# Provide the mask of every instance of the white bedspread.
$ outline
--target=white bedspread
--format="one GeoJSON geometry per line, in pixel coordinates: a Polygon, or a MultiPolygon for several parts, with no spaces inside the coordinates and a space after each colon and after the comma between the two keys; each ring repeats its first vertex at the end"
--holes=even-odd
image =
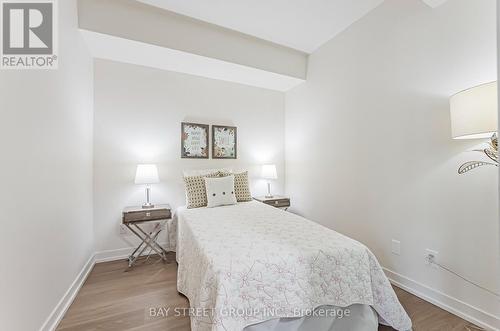
{"type": "Polygon", "coordinates": [[[177,215],[177,232],[178,290],[189,298],[191,307],[196,309],[191,319],[192,331],[218,330],[238,331],[249,325],[277,317],[297,317],[318,306],[329,305],[344,307],[357,303],[371,305],[385,322],[398,330],[411,330],[411,321],[401,305],[374,255],[361,243],[299,216],[256,202],[248,202],[216,208],[179,209],[177,215]]]}

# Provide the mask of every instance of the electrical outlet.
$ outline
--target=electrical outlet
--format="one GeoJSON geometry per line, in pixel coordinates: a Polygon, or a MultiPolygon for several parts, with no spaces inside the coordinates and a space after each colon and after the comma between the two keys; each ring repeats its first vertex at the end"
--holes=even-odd
{"type": "Polygon", "coordinates": [[[432,265],[430,266],[438,267],[431,262],[437,262],[438,260],[438,255],[439,253],[437,251],[429,249],[426,249],[425,252],[425,260],[427,265],[432,265]]]}
{"type": "Polygon", "coordinates": [[[400,247],[400,241],[393,239],[392,238],[391,249],[392,253],[396,255],[400,255],[401,252],[400,247]]]}
{"type": "Polygon", "coordinates": [[[125,225],[121,224],[120,225],[119,231],[120,235],[127,235],[128,233],[128,231],[125,225]]]}

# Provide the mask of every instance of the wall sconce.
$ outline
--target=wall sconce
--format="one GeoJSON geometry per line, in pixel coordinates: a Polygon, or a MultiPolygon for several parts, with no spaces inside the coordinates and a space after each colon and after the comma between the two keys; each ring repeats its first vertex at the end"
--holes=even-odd
{"type": "Polygon", "coordinates": [[[452,135],[453,139],[479,139],[490,138],[489,146],[484,149],[473,151],[484,153],[489,159],[489,161],[469,161],[461,165],[458,170],[458,174],[463,174],[478,167],[486,165],[498,166],[498,140],[497,136],[498,112],[497,81],[477,86],[458,93],[454,95],[450,98],[450,108],[452,135]]]}

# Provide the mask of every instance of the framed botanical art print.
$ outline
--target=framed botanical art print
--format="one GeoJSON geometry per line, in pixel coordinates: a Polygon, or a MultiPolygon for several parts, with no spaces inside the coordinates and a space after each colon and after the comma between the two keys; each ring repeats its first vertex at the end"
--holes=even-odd
{"type": "Polygon", "coordinates": [[[212,125],[212,158],[217,159],[237,159],[237,128],[230,126],[222,126],[212,125]]]}
{"type": "Polygon", "coordinates": [[[209,126],[204,124],[189,123],[183,122],[181,124],[181,158],[209,158],[209,126]]]}

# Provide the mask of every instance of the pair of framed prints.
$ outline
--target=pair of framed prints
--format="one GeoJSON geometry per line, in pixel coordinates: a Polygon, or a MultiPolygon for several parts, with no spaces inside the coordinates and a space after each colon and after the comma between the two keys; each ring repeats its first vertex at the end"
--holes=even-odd
{"type": "MultiPolygon", "coordinates": [[[[181,158],[200,158],[205,159],[209,158],[209,152],[210,148],[209,141],[209,125],[193,123],[181,122],[181,158]]],[[[212,158],[217,159],[237,159],[237,128],[232,126],[228,126],[212,125],[212,158]]]]}

